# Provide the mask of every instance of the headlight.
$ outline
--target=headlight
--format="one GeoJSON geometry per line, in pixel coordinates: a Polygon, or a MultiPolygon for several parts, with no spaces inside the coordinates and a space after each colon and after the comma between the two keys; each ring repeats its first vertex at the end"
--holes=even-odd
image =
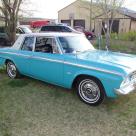
{"type": "Polygon", "coordinates": [[[125,78],[121,84],[120,88],[121,87],[127,86],[130,82],[136,82],[136,72],[134,72],[132,73],[125,78]]]}
{"type": "Polygon", "coordinates": [[[121,86],[121,88],[129,84],[130,82],[130,77],[128,76],[129,77],[125,78],[121,84],[120,88],[121,86]]]}

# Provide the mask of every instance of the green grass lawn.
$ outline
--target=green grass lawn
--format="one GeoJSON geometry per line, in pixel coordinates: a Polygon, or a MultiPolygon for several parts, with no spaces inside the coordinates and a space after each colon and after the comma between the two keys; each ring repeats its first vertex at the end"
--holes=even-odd
{"type": "Polygon", "coordinates": [[[91,107],[81,102],[78,98],[75,91],[73,89],[72,91],[35,80],[30,78],[24,77],[20,79],[14,80],[9,79],[6,74],[3,68],[0,72],[0,136],[136,136],[136,94],[131,94],[126,96],[122,96],[115,100],[106,100],[103,104],[98,107],[91,107]]]}
{"type": "MultiPolygon", "coordinates": [[[[132,54],[136,54],[136,41],[125,41],[119,40],[111,39],[111,43],[110,50],[118,52],[120,52],[132,54]]],[[[105,49],[105,39],[103,39],[101,43],[101,49],[105,49]]],[[[98,48],[98,42],[96,41],[92,41],[93,45],[97,48],[98,48]]]]}

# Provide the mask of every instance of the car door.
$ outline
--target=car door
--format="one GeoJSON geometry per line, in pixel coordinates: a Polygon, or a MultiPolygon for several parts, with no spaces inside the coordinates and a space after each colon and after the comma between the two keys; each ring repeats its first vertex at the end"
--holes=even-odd
{"type": "Polygon", "coordinates": [[[35,50],[33,56],[31,57],[30,66],[29,70],[31,75],[32,76],[41,80],[60,85],[62,85],[63,81],[63,66],[64,60],[63,56],[60,51],[59,47],[55,38],[53,37],[47,37],[43,36],[41,37],[36,37],[35,50]]]}
{"type": "Polygon", "coordinates": [[[17,66],[17,67],[22,74],[28,75],[29,73],[29,69],[30,59],[33,54],[35,39],[35,37],[33,36],[25,36],[27,37],[23,37],[25,38],[21,40],[23,40],[22,45],[21,45],[19,50],[17,51],[16,51],[18,55],[14,57],[15,62],[17,66]]]}

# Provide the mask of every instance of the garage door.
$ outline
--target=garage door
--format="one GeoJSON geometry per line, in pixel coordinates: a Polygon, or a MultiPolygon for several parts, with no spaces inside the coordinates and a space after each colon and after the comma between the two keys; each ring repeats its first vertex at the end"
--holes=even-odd
{"type": "Polygon", "coordinates": [[[71,20],[61,20],[61,23],[68,24],[66,25],[71,26],[71,20]]]}
{"type": "Polygon", "coordinates": [[[74,26],[80,26],[85,28],[85,20],[74,20],[74,26]]]}

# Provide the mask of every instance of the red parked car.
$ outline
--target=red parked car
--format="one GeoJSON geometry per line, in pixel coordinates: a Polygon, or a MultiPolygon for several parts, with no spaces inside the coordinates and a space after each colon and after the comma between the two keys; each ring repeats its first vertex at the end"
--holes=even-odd
{"type": "Polygon", "coordinates": [[[96,38],[96,36],[93,32],[85,30],[84,27],[79,26],[75,26],[74,29],[76,30],[84,33],[88,39],[88,40],[92,40],[92,39],[96,38]]]}
{"type": "Polygon", "coordinates": [[[30,24],[32,28],[39,28],[45,25],[47,25],[51,22],[50,21],[44,20],[40,20],[36,21],[32,21],[30,24]]]}

